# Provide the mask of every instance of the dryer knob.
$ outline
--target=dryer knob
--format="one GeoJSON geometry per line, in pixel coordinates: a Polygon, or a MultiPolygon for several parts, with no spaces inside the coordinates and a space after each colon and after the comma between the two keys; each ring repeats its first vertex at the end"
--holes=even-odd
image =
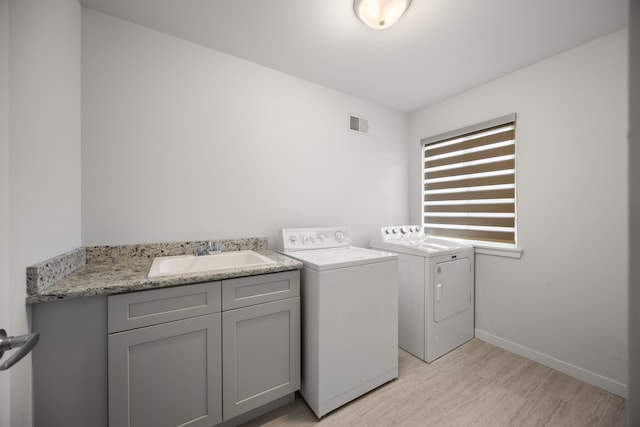
{"type": "Polygon", "coordinates": [[[400,231],[402,234],[406,234],[408,231],[407,227],[403,227],[405,226],[401,227],[400,231]]]}
{"type": "Polygon", "coordinates": [[[345,240],[345,236],[343,232],[341,231],[337,231],[335,234],[335,240],[340,243],[341,243],[345,240]]]}
{"type": "Polygon", "coordinates": [[[289,241],[291,244],[295,244],[297,242],[297,238],[296,235],[290,235],[289,237],[289,241]]]}

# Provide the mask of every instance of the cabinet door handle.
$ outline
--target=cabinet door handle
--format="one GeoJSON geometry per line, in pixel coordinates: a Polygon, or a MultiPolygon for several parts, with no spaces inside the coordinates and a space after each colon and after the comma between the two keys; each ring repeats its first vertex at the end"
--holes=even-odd
{"type": "Polygon", "coordinates": [[[39,333],[35,332],[30,334],[20,336],[8,337],[6,332],[4,329],[0,329],[0,359],[7,350],[19,348],[17,352],[13,354],[10,358],[0,365],[0,371],[8,369],[24,357],[37,343],[39,339],[39,333]]]}

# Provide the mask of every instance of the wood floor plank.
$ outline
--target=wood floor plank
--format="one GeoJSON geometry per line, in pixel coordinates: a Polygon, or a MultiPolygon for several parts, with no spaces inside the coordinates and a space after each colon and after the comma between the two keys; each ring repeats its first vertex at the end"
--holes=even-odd
{"type": "Polygon", "coordinates": [[[542,389],[550,393],[568,403],[586,412],[592,413],[600,420],[604,414],[608,406],[610,398],[612,394],[594,386],[586,383],[562,373],[554,371],[547,378],[542,385],[542,389]]]}
{"type": "Polygon", "coordinates": [[[429,364],[420,360],[403,350],[399,350],[399,378],[380,387],[319,419],[312,412],[299,394],[294,402],[245,424],[250,427],[260,426],[307,427],[312,426],[331,427],[354,426],[371,427],[412,426],[448,427],[452,426],[507,427],[571,426],[576,427],[625,427],[626,400],[620,397],[480,340],[474,339],[429,364]]]}
{"type": "Polygon", "coordinates": [[[505,425],[512,419],[519,409],[525,403],[525,399],[492,382],[488,382],[479,388],[469,387],[465,392],[469,398],[467,402],[459,407],[452,413],[448,414],[448,417],[438,421],[438,425],[449,425],[462,427],[471,426],[500,426],[505,425]]]}
{"type": "Polygon", "coordinates": [[[626,427],[626,401],[625,399],[615,395],[612,395],[609,402],[609,406],[606,411],[604,416],[600,423],[600,427],[626,427]]]}
{"type": "Polygon", "coordinates": [[[552,416],[547,425],[561,427],[574,427],[578,426],[583,427],[597,427],[600,420],[593,412],[586,411],[581,407],[563,401],[557,411],[552,416]]]}
{"type": "Polygon", "coordinates": [[[515,415],[506,425],[525,427],[536,427],[549,425],[550,420],[555,412],[558,411],[563,402],[561,399],[539,389],[531,393],[528,397],[524,405],[521,406],[515,415]]]}
{"type": "Polygon", "coordinates": [[[519,366],[512,366],[514,368],[510,374],[506,373],[504,378],[499,381],[499,384],[522,397],[529,397],[534,391],[540,387],[543,382],[551,373],[552,369],[535,362],[523,358],[523,364],[519,366]]]}

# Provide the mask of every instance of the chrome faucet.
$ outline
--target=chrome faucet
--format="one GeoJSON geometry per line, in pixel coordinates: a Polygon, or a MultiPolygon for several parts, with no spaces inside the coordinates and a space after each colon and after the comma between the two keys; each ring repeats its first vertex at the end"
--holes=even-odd
{"type": "Polygon", "coordinates": [[[222,253],[218,244],[214,244],[212,241],[208,241],[207,245],[198,245],[195,255],[198,256],[208,255],[213,254],[217,254],[222,253]]]}
{"type": "Polygon", "coordinates": [[[207,246],[207,250],[209,253],[210,254],[218,254],[222,252],[219,245],[217,244],[213,244],[213,242],[211,241],[209,241],[207,246]]]}

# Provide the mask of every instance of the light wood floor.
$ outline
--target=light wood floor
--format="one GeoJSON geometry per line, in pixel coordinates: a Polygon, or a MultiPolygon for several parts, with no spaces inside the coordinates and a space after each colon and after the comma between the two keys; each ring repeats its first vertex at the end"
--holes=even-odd
{"type": "Polygon", "coordinates": [[[294,402],[250,422],[246,426],[482,426],[492,427],[505,426],[569,426],[573,427],[594,426],[626,426],[625,399],[482,341],[474,339],[430,364],[425,363],[401,349],[399,353],[399,378],[338,409],[318,420],[299,395],[294,402]]]}

